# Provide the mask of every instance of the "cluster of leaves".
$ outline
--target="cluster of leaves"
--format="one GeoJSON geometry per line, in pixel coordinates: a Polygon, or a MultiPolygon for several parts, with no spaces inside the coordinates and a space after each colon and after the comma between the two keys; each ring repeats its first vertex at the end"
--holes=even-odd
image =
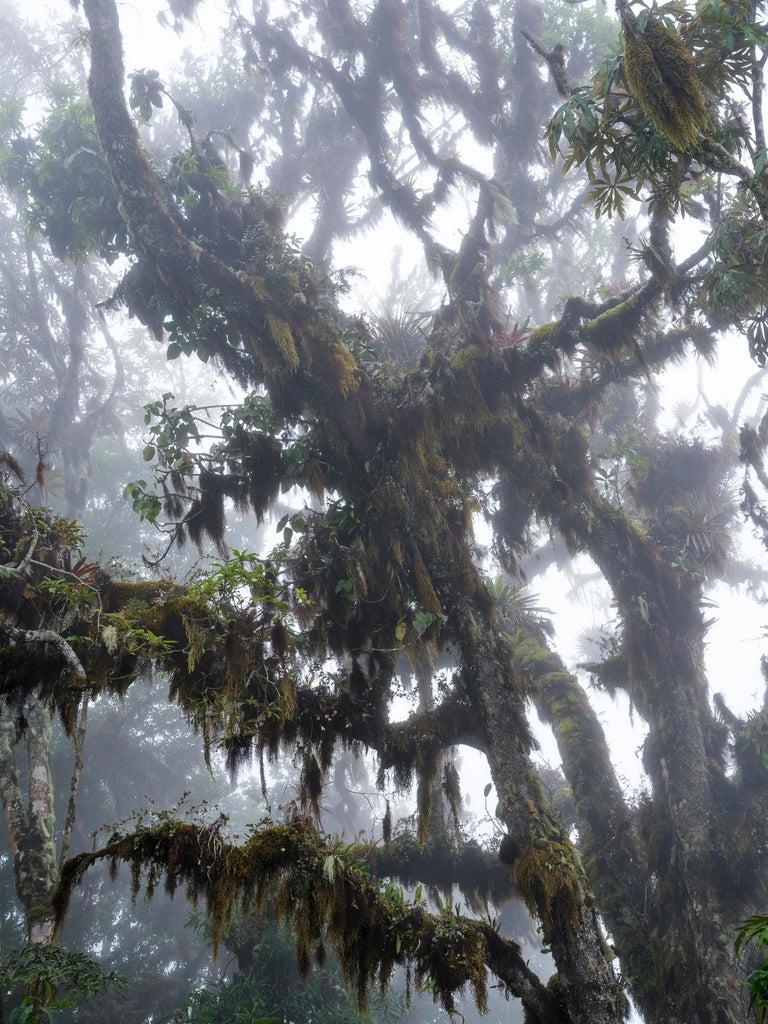
{"type": "Polygon", "coordinates": [[[714,237],[716,258],[705,280],[707,292],[717,314],[734,320],[746,332],[751,357],[762,367],[768,357],[768,229],[754,218],[753,210],[746,199],[738,199],[733,202],[718,226],[714,237]]]}
{"type": "Polygon", "coordinates": [[[56,103],[33,137],[24,133],[19,123],[9,137],[0,140],[0,176],[11,190],[27,196],[27,215],[31,228],[47,237],[54,254],[63,257],[80,257],[96,249],[110,262],[129,249],[128,238],[108,169],[101,152],[90,107],[74,98],[68,101],[56,103]]]}
{"type": "MultiPolygon", "coordinates": [[[[715,179],[707,167],[716,169],[746,152],[744,122],[726,106],[716,114],[704,108],[703,92],[720,96],[725,79],[746,84],[753,46],[765,45],[765,27],[752,21],[749,3],[727,4],[716,1],[697,5],[694,14],[678,3],[655,4],[652,12],[643,4],[638,15],[624,13],[624,50],[608,57],[596,71],[592,84],[577,88],[551,119],[547,132],[552,156],[565,150],[564,168],[585,167],[597,216],[626,215],[629,201],[662,201],[672,213],[701,215],[704,203],[718,205],[718,222],[714,237],[714,260],[693,298],[693,305],[745,330],[752,357],[763,366],[768,348],[766,325],[766,234],[756,217],[756,188],[735,188],[715,179]],[[719,150],[714,165],[708,147],[719,150]]],[[[755,183],[764,175],[765,159],[759,151],[751,152],[755,183]]],[[[643,258],[650,260],[655,254],[647,248],[643,258]]]]}
{"type": "Polygon", "coordinates": [[[7,955],[0,963],[0,991],[23,992],[20,1004],[11,1011],[9,1024],[54,1024],[62,1011],[72,1007],[83,998],[102,994],[109,990],[119,993],[124,989],[123,979],[115,972],[107,972],[97,963],[88,957],[56,943],[38,943],[25,946],[7,955]]]}
{"type": "Polygon", "coordinates": [[[151,119],[153,108],[162,108],[164,87],[159,74],[156,70],[146,70],[142,69],[130,75],[131,86],[129,102],[132,109],[137,111],[143,120],[147,122],[151,119]]]}
{"type": "Polygon", "coordinates": [[[215,562],[210,573],[190,585],[188,591],[192,599],[199,598],[209,605],[223,610],[241,612],[263,604],[277,613],[287,614],[298,605],[307,604],[307,594],[302,588],[290,587],[280,581],[273,565],[256,554],[233,548],[226,562],[215,562]]]}
{"type": "Polygon", "coordinates": [[[768,1015],[768,916],[758,915],[749,918],[741,926],[738,931],[735,947],[736,956],[742,955],[748,946],[753,945],[758,951],[765,951],[766,955],[762,963],[749,974],[746,984],[750,993],[751,1004],[756,1014],[757,1024],[764,1024],[768,1015]]]}

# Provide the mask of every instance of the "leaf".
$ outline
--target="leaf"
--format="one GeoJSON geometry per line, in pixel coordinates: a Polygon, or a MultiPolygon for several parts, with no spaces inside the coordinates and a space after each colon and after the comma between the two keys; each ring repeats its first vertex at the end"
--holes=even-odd
{"type": "Polygon", "coordinates": [[[484,799],[488,797],[492,789],[492,782],[488,782],[484,788],[484,799]]]}
{"type": "Polygon", "coordinates": [[[402,642],[405,638],[407,627],[404,622],[400,622],[397,626],[395,630],[395,636],[398,642],[402,642]]]}
{"type": "Polygon", "coordinates": [[[142,456],[144,461],[149,462],[155,457],[156,451],[155,447],[152,445],[148,445],[143,448],[142,456]]]}
{"type": "Polygon", "coordinates": [[[413,621],[413,629],[420,638],[435,620],[436,616],[432,613],[420,609],[414,616],[413,621]]]}
{"type": "Polygon", "coordinates": [[[745,920],[738,930],[734,950],[737,957],[741,956],[746,946],[755,941],[759,945],[768,945],[768,915],[756,915],[745,920]]]}
{"type": "Polygon", "coordinates": [[[491,184],[490,188],[492,200],[494,205],[501,215],[504,221],[513,226],[519,223],[516,211],[510,199],[493,184],[491,184]]]}

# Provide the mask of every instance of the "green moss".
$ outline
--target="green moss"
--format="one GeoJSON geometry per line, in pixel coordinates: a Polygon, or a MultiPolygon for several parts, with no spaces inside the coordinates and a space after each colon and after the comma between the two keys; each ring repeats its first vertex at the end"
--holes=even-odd
{"type": "Polygon", "coordinates": [[[632,297],[586,322],[582,330],[585,340],[594,348],[603,354],[614,355],[620,353],[627,348],[636,344],[636,336],[645,315],[645,305],[636,297],[632,297]]]}
{"type": "Polygon", "coordinates": [[[641,108],[657,130],[665,135],[679,150],[687,150],[695,143],[709,122],[701,84],[693,58],[678,35],[655,18],[650,16],[642,33],[635,24],[624,23],[625,50],[624,67],[627,86],[641,108]]]}
{"type": "Polygon", "coordinates": [[[540,841],[529,846],[520,853],[514,865],[514,879],[519,892],[531,913],[539,916],[546,932],[567,930],[575,931],[580,922],[582,898],[579,881],[579,871],[574,859],[572,847],[565,842],[553,841],[540,841]]]}
{"type": "Polygon", "coordinates": [[[173,584],[166,580],[148,579],[126,580],[114,580],[110,579],[103,588],[102,599],[105,611],[113,611],[126,608],[134,610],[151,605],[160,598],[166,599],[175,588],[173,584]]]}
{"type": "Polygon", "coordinates": [[[529,340],[531,344],[540,344],[554,340],[561,328],[559,323],[555,322],[548,322],[537,327],[530,333],[529,340]]]}
{"type": "Polygon", "coordinates": [[[295,370],[299,365],[300,361],[293,335],[289,325],[286,321],[267,312],[266,318],[271,338],[282,358],[291,370],[295,370]]]}
{"type": "Polygon", "coordinates": [[[386,985],[396,964],[412,967],[418,984],[429,986],[447,1011],[455,1010],[455,996],[469,985],[479,1008],[486,1008],[486,970],[524,970],[517,945],[501,938],[488,925],[447,912],[431,916],[421,904],[409,905],[399,887],[370,880],[362,866],[357,849],[321,836],[304,823],[286,826],[267,825],[253,831],[242,845],[234,845],[222,834],[219,823],[208,827],[174,820],[113,839],[104,849],[78,855],[64,865],[54,902],[58,926],[63,920],[72,893],[90,866],[101,860],[130,865],[134,895],[138,894],[144,877],[151,895],[161,874],[170,893],[183,884],[190,900],[203,900],[210,916],[212,941],[215,950],[236,909],[260,908],[267,893],[274,897],[275,915],[289,926],[296,937],[298,965],[308,967],[313,950],[326,942],[336,951],[345,976],[354,984],[362,1005],[372,984],[386,985]]]}

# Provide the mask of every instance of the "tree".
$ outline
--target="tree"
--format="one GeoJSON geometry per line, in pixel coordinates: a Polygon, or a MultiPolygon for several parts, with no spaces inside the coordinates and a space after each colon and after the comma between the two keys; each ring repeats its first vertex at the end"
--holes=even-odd
{"type": "MultiPolygon", "coordinates": [[[[217,363],[250,392],[240,409],[223,412],[213,444],[199,451],[201,411],[157,403],[149,411],[159,490],[136,482],[132,499],[149,520],[167,516],[169,541],[212,539],[224,551],[225,499],[264,517],[282,489],[302,485],[319,503],[281,523],[282,542],[264,560],[241,550],[190,589],[105,587],[107,621],[84,618],[82,668],[91,685],[124,685],[145,658],[172,672],[172,691],[207,739],[222,736],[233,767],[256,751],[300,743],[304,763],[297,821],[256,827],[238,846],[215,824],[161,821],[69,861],[57,899],[59,911],[89,865],[104,858],[131,862],[136,886],[145,867],[151,891],[160,873],[208,900],[215,945],[237,902],[279,877],[282,915],[297,932],[300,963],[328,940],[361,993],[407,960],[449,1008],[466,983],[482,1006],[487,967],[522,1001],[531,1020],[599,1023],[620,1020],[625,1004],[599,918],[610,931],[629,990],[648,1021],[686,1019],[723,1024],[743,1019],[744,998],[730,932],[760,898],[765,815],[764,710],[744,721],[711,700],[703,663],[705,593],[738,569],[723,535],[737,512],[726,486],[743,465],[742,508],[765,536],[763,452],[767,420],[712,410],[715,440],[658,434],[646,376],[693,350],[709,358],[722,331],[742,326],[756,361],[764,362],[765,216],[762,74],[765,35],[755,4],[668,5],[656,13],[619,4],[622,47],[598,66],[592,85],[578,86],[556,42],[545,40],[537,6],[475,5],[451,15],[426,0],[412,7],[380,0],[368,16],[344,4],[296,10],[281,18],[258,6],[251,22],[232,6],[248,69],[268,84],[252,122],[279,133],[280,157],[269,170],[272,187],[320,197],[310,251],[318,267],[331,267],[331,241],[354,229],[347,204],[361,159],[367,160],[374,204],[393,212],[422,245],[429,265],[443,276],[446,298],[406,364],[385,354],[364,322],[341,312],[335,287],[286,234],[278,196],[232,182],[226,166],[234,153],[247,181],[251,156],[246,141],[198,134],[190,110],[176,101],[190,146],[160,173],[148,159],[125,100],[119,23],[113,0],[84,0],[91,57],[89,89],[98,143],[111,181],[103,206],[126,230],[101,220],[87,226],[94,249],[117,245],[132,264],[115,295],[178,355],[194,352],[217,363]],[[557,978],[545,987],[491,925],[447,911],[435,916],[361,870],[376,854],[327,840],[310,826],[338,741],[366,746],[402,785],[416,773],[421,839],[425,839],[440,764],[447,793],[452,777],[442,756],[460,743],[478,747],[488,759],[505,834],[499,853],[553,950],[557,978]],[[470,523],[477,506],[492,517],[498,558],[513,574],[540,531],[553,531],[569,552],[587,552],[611,589],[620,619],[590,668],[604,686],[628,693],[649,728],[644,760],[651,792],[633,808],[618,783],[602,729],[580,681],[559,661],[537,616],[492,592],[477,556],[470,523]],[[634,246],[635,272],[617,257],[591,289],[573,260],[548,280],[560,297],[560,316],[531,328],[555,307],[530,247],[567,229],[588,201],[607,217],[639,202],[648,216],[648,234],[634,246]],[[546,799],[532,756],[527,701],[533,700],[554,731],[576,814],[578,845],[546,799]],[[397,726],[388,721],[399,652],[422,666],[442,657],[452,670],[440,699],[397,726]],[[439,241],[431,225],[459,186],[472,199],[472,213],[457,250],[439,241]],[[549,121],[550,177],[538,174],[537,138],[548,113],[536,61],[543,60],[564,103],[549,121]],[[676,259],[672,225],[685,212],[702,223],[706,239],[691,255],[676,259]],[[453,120],[494,154],[494,178],[478,170],[451,134],[453,120]],[[558,215],[541,218],[551,190],[558,215]],[[433,132],[435,110],[449,114],[433,132]]],[[[71,710],[74,666],[57,640],[54,691],[62,711],[71,710]]],[[[143,115],[167,95],[157,75],[133,77],[132,104],[143,115]]],[[[197,5],[176,3],[179,19],[197,5]]]]}

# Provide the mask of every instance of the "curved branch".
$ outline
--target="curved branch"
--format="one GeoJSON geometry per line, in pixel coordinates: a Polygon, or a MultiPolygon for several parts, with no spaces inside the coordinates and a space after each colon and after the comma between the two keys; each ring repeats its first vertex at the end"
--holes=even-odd
{"type": "Polygon", "coordinates": [[[356,867],[357,849],[324,839],[303,821],[288,826],[270,825],[253,830],[242,845],[234,845],[221,834],[222,821],[209,826],[170,821],[120,838],[95,851],[81,854],[64,865],[55,899],[58,927],[62,924],[71,895],[89,868],[101,860],[131,864],[134,894],[139,890],[142,872],[146,870],[149,896],[160,874],[164,874],[170,892],[181,882],[192,897],[203,898],[210,914],[214,946],[219,942],[235,908],[242,903],[259,907],[268,888],[277,885],[282,916],[292,922],[301,918],[297,950],[300,966],[307,967],[314,947],[328,941],[335,949],[346,977],[355,985],[362,1004],[373,983],[386,983],[395,965],[412,964],[418,981],[432,984],[437,997],[449,1012],[453,1011],[455,994],[469,984],[481,1008],[486,1005],[486,968],[496,975],[510,993],[521,999],[531,1020],[541,1024],[566,1024],[553,996],[526,965],[516,944],[502,937],[489,925],[447,912],[439,916],[429,914],[422,905],[407,905],[401,892],[368,880],[356,867]]]}
{"type": "MultiPolygon", "coordinates": [[[[0,633],[4,633],[11,646],[17,643],[22,644],[46,644],[54,647],[78,684],[83,687],[87,681],[87,676],[84,668],[76,653],[67,641],[58,633],[50,629],[29,630],[13,626],[6,622],[0,624],[0,633]]],[[[9,688],[4,687],[1,692],[7,692],[9,688]]]]}

